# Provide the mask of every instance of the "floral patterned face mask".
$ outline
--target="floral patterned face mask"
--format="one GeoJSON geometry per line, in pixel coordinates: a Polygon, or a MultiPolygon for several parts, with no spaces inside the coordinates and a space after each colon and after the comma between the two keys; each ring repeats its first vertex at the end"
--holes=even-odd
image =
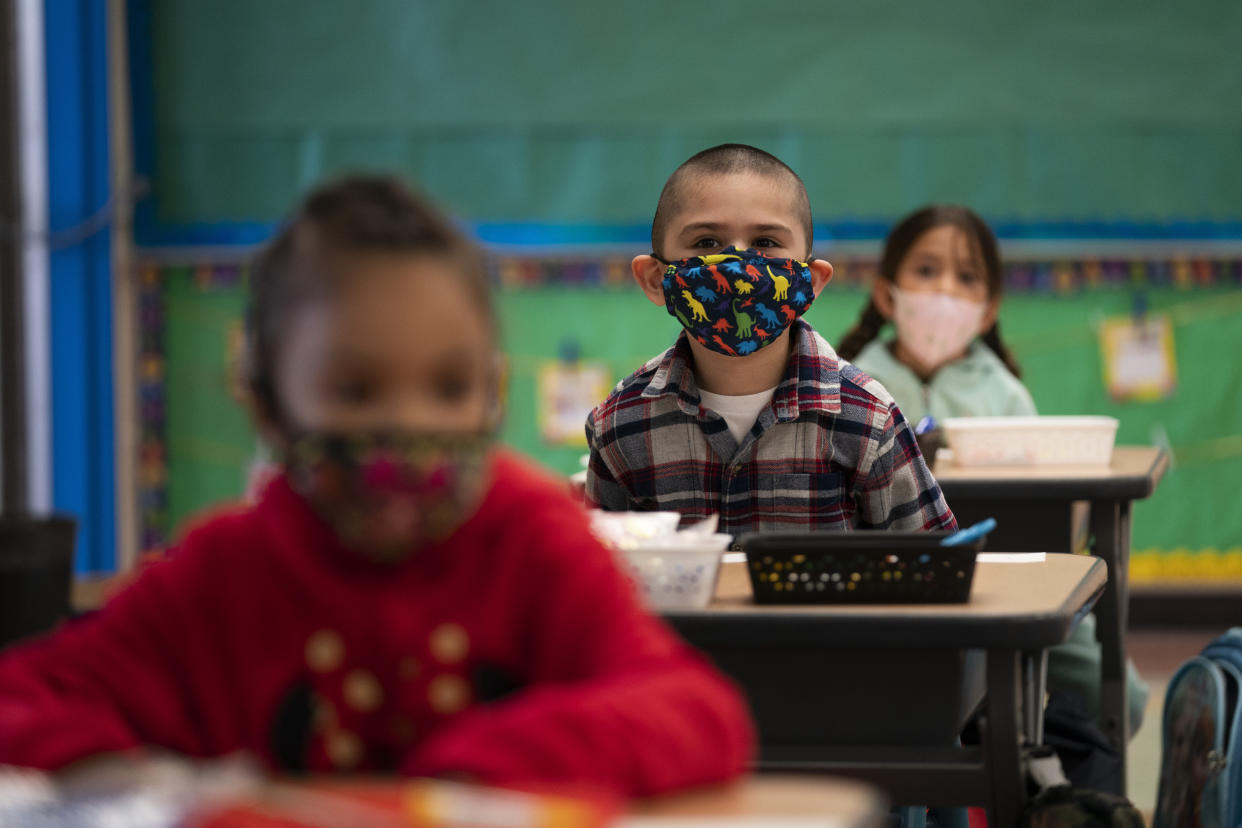
{"type": "Polygon", "coordinates": [[[747,356],[773,341],[808,309],[815,297],[808,263],[788,258],[767,258],[754,248],[742,251],[730,246],[719,253],[693,257],[670,263],[654,257],[668,265],[663,277],[663,291],[668,312],[677,318],[687,332],[706,348],[728,356],[747,356]]]}
{"type": "Polygon", "coordinates": [[[486,456],[493,440],[492,432],[434,433],[379,430],[354,432],[305,432],[292,439],[284,459],[291,486],[304,497],[348,549],[375,561],[395,563],[406,559],[423,547],[446,538],[472,515],[485,489],[486,456]]]}

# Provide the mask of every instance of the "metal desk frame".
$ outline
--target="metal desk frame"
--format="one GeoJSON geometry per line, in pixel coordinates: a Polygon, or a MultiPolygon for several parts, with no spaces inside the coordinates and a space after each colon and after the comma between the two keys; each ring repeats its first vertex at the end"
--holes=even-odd
{"type": "MultiPolygon", "coordinates": [[[[1050,555],[1044,564],[978,563],[971,603],[951,605],[753,605],[744,564],[724,564],[716,599],[706,610],[671,612],[665,617],[692,644],[714,659],[753,698],[766,699],[764,705],[753,705],[760,732],[760,771],[826,773],[862,779],[886,790],[897,804],[988,805],[990,825],[1015,825],[1025,801],[1025,745],[1038,743],[1042,733],[1042,686],[1046,647],[1065,641],[1077,620],[1090,609],[1105,588],[1105,564],[1087,556],[1050,555]],[[902,744],[888,735],[880,744],[843,743],[830,735],[835,724],[829,714],[816,719],[829,733],[802,744],[773,743],[774,721],[790,712],[772,704],[773,697],[816,680],[827,698],[833,690],[823,684],[823,669],[841,659],[870,658],[868,675],[839,676],[837,680],[876,690],[876,703],[848,711],[847,730],[867,733],[866,721],[890,723],[895,712],[881,703],[882,688],[910,678],[902,660],[979,648],[986,652],[986,724],[980,746],[956,747],[951,742],[902,744]],[[1031,580],[1038,572],[1045,593],[1032,598],[1031,580]]],[[[951,732],[959,723],[944,722],[951,732]]]]}
{"type": "Polygon", "coordinates": [[[1129,590],[1128,576],[1131,539],[1131,502],[1151,495],[1168,468],[1168,454],[1159,447],[1115,447],[1109,468],[1043,467],[965,468],[936,464],[935,474],[947,501],[961,525],[968,525],[989,516],[997,517],[999,526],[988,538],[987,551],[1076,551],[1072,520],[1073,503],[1085,500],[1089,505],[1089,551],[1104,561],[1108,569],[1108,583],[1097,605],[1097,634],[1101,647],[1100,725],[1121,758],[1123,791],[1127,781],[1126,755],[1129,736],[1125,640],[1128,618],[1129,590]]]}

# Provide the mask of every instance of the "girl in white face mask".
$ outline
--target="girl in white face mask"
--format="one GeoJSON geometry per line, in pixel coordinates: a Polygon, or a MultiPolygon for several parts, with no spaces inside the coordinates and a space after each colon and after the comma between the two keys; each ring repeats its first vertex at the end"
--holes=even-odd
{"type": "Polygon", "coordinates": [[[969,209],[951,204],[921,208],[898,223],[888,236],[870,301],[857,324],[842,340],[837,352],[879,381],[894,397],[909,422],[916,423],[927,414],[938,420],[959,416],[1035,415],[1036,411],[1029,393],[1019,380],[1020,368],[1000,338],[997,318],[1002,292],[1002,274],[996,240],[987,225],[969,209]],[[878,336],[891,321],[895,334],[889,339],[878,336]]]}
{"type": "MultiPolygon", "coordinates": [[[[908,215],[893,228],[887,239],[870,300],[860,318],[837,347],[838,354],[881,383],[892,394],[909,423],[917,423],[927,414],[937,421],[960,416],[1027,416],[1037,414],[1032,398],[1019,379],[1020,369],[1001,339],[997,319],[1003,283],[996,239],[985,223],[968,208],[957,206],[928,206],[908,215]],[[879,336],[891,322],[896,333],[888,337],[879,336]]],[[[1094,616],[1090,616],[1073,631],[1069,641],[1050,650],[1048,688],[1079,694],[1093,713],[1098,704],[1100,651],[1094,636],[1094,616]]],[[[1138,729],[1148,690],[1130,662],[1127,671],[1131,732],[1138,729]]],[[[937,431],[919,437],[924,452],[939,441],[937,431]]]]}

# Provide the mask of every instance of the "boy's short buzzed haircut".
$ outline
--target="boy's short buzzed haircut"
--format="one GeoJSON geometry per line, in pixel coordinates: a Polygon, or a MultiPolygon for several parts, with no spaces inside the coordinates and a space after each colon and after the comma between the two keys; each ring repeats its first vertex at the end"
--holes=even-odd
{"type": "Polygon", "coordinates": [[[652,225],[651,237],[653,253],[662,254],[667,226],[671,219],[684,205],[685,182],[690,178],[706,175],[719,175],[749,172],[773,178],[788,176],[794,183],[794,208],[802,225],[809,247],[813,239],[812,217],[805,184],[789,166],[768,152],[746,144],[726,143],[700,151],[683,163],[670,175],[660,195],[652,225]]]}

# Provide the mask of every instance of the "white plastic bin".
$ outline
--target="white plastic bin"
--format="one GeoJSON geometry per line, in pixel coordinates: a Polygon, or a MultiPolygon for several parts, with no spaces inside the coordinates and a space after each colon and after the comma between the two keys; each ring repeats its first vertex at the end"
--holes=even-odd
{"type": "Polygon", "coordinates": [[[629,568],[649,607],[655,610],[690,609],[706,607],[714,595],[722,556],[732,537],[726,534],[704,535],[701,542],[690,545],[682,543],[666,546],[654,545],[618,550],[618,555],[629,568]]]}
{"type": "Polygon", "coordinates": [[[952,463],[959,466],[1033,465],[1106,465],[1110,462],[1118,423],[1116,418],[1104,416],[1041,416],[1037,417],[996,417],[950,418],[944,421],[943,426],[948,447],[952,453],[952,463]]]}

